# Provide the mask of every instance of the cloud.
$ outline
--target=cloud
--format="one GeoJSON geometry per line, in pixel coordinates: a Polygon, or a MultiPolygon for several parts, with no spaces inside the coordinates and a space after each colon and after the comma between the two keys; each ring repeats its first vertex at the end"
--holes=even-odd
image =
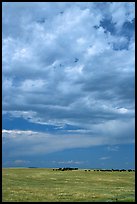
{"type": "Polygon", "coordinates": [[[135,6],[134,2],[131,2],[127,4],[124,2],[117,2],[119,3],[114,2],[112,5],[111,3],[110,10],[112,13],[112,20],[115,24],[116,23],[117,28],[122,27],[122,26],[124,23],[124,22],[128,21],[132,21],[132,20],[134,17],[135,13],[134,6],[135,6]]]}
{"type": "Polygon", "coordinates": [[[88,161],[77,161],[70,160],[66,161],[52,161],[52,163],[57,164],[63,164],[68,165],[66,164],[71,165],[75,165],[75,164],[79,165],[87,162],[88,161]]]}
{"type": "Polygon", "coordinates": [[[3,151],[5,151],[7,156],[12,156],[19,155],[17,156],[30,155],[37,155],[46,154],[54,152],[61,151],[67,149],[95,146],[102,145],[115,145],[120,144],[133,143],[134,139],[130,134],[133,128],[128,132],[125,132],[129,129],[120,131],[114,127],[111,132],[111,126],[107,129],[106,130],[104,126],[103,129],[104,130],[100,130],[98,126],[94,131],[94,134],[89,132],[85,134],[85,133],[79,131],[79,132],[63,130],[59,132],[52,134],[54,133],[49,133],[32,131],[12,130],[3,130],[2,133],[3,151]],[[111,133],[114,129],[114,133],[113,134],[111,133]],[[100,132],[102,132],[101,136],[100,132]],[[110,128],[110,132],[109,129],[110,128]]]}
{"type": "Polygon", "coordinates": [[[2,48],[2,76],[2,106],[3,112],[9,113],[11,117],[21,117],[30,122],[37,124],[51,124],[59,128],[68,125],[81,127],[72,132],[66,133],[62,131],[60,136],[49,135],[42,133],[38,133],[40,141],[37,145],[37,136],[33,133],[24,133],[24,137],[16,137],[20,132],[3,132],[4,135],[15,136],[15,141],[21,141],[26,145],[25,149],[31,146],[30,152],[49,152],[71,147],[75,147],[93,145],[127,142],[133,142],[134,138],[134,103],[135,95],[134,91],[135,81],[134,74],[135,54],[134,29],[133,23],[134,17],[134,3],[130,2],[115,2],[109,3],[95,2],[54,2],[54,4],[47,2],[28,2],[8,3],[3,3],[2,24],[3,29],[2,48]],[[57,145],[52,141],[58,136],[57,145]],[[126,32],[124,32],[127,23],[126,32]],[[28,144],[24,141],[28,141],[28,144]]]}
{"type": "Polygon", "coordinates": [[[18,165],[22,165],[27,164],[31,161],[21,160],[16,160],[15,159],[14,164],[18,165]]]}
{"type": "Polygon", "coordinates": [[[104,157],[101,157],[100,160],[107,160],[111,158],[108,156],[104,157]]]}
{"type": "MultiPolygon", "coordinates": [[[[4,130],[2,131],[3,139],[3,143],[5,144],[5,148],[10,148],[11,152],[10,151],[6,154],[13,155],[17,155],[15,154],[22,155],[30,155],[48,153],[59,151],[61,150],[74,148],[81,147],[87,147],[89,146],[101,144],[101,142],[100,138],[89,138],[89,136],[85,137],[82,136],[84,135],[76,135],[72,133],[71,135],[63,134],[60,135],[56,134],[54,135],[41,132],[26,131],[10,130],[4,130]]],[[[102,140],[103,142],[103,137],[102,140]]]]}
{"type": "Polygon", "coordinates": [[[115,151],[113,152],[117,151],[115,152],[119,151],[119,146],[108,146],[107,149],[109,151],[115,151]]]}

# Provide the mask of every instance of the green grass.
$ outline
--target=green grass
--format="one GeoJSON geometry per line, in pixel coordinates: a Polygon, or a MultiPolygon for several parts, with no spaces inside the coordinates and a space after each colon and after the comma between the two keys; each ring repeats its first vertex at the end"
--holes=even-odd
{"type": "Polygon", "coordinates": [[[43,169],[35,168],[37,169],[17,168],[2,168],[2,201],[24,202],[69,202],[106,202],[135,202],[135,172],[99,172],[79,170],[67,171],[54,171],[51,169],[43,169]]]}

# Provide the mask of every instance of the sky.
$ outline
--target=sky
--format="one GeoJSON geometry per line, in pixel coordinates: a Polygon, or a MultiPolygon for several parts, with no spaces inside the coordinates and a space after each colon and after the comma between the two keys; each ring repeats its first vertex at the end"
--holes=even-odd
{"type": "Polygon", "coordinates": [[[135,31],[134,27],[135,19],[135,2],[3,2],[2,5],[2,163],[3,167],[30,167],[30,166],[51,168],[66,167],[91,168],[135,168],[135,31]]]}

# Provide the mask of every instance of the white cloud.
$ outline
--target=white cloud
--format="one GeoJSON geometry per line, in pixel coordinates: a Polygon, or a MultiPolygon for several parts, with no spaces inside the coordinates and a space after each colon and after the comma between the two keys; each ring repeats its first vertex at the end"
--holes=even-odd
{"type": "MultiPolygon", "coordinates": [[[[134,30],[132,29],[130,35],[126,36],[122,31],[124,23],[128,21],[131,25],[134,18],[134,4],[130,2],[97,3],[89,2],[57,2],[53,4],[48,2],[18,3],[3,3],[3,37],[2,42],[3,51],[2,60],[3,64],[2,71],[3,76],[2,97],[2,105],[3,111],[9,113],[14,117],[21,117],[34,123],[57,125],[62,128],[65,124],[80,126],[82,130],[74,130],[72,137],[64,136],[58,137],[57,145],[53,144],[54,136],[52,135],[46,146],[42,144],[34,145],[31,150],[38,152],[42,151],[47,152],[59,149],[71,147],[77,147],[100,144],[107,144],[133,141],[134,135],[134,87],[135,83],[134,74],[135,55],[134,30]],[[100,22],[109,20],[113,25],[117,32],[110,32],[108,23],[105,27],[101,26],[100,22]],[[80,144],[77,140],[81,140],[80,144]],[[114,49],[115,45],[117,49],[114,49]]],[[[2,132],[5,134],[11,134],[7,132],[2,132]]],[[[40,137],[43,136],[39,133],[40,137]]]]}
{"type": "Polygon", "coordinates": [[[79,148],[102,145],[116,145],[126,143],[133,143],[134,139],[130,138],[130,130],[128,135],[122,135],[123,133],[126,134],[127,130],[124,131],[119,133],[116,128],[114,129],[109,126],[106,130],[101,130],[104,131],[104,135],[102,134],[101,137],[99,133],[98,126],[96,130],[94,128],[94,134],[91,132],[86,133],[86,134],[82,131],[75,132],[75,130],[71,132],[66,130],[59,133],[49,133],[33,131],[29,130],[30,131],[14,130],[3,130],[2,133],[4,148],[8,148],[8,150],[7,154],[11,156],[20,155],[18,156],[29,155],[37,155],[46,154],[50,153],[67,149],[78,148],[79,148]],[[111,135],[113,130],[114,131],[113,135],[111,135]]]}
{"type": "Polygon", "coordinates": [[[73,165],[78,164],[76,165],[82,164],[88,162],[86,161],[79,161],[70,160],[66,161],[52,161],[52,163],[57,164],[64,164],[67,165],[65,164],[71,165],[69,164],[73,165]]]}
{"type": "Polygon", "coordinates": [[[119,146],[108,146],[107,149],[109,151],[117,151],[115,152],[119,151],[119,146]]]}
{"type": "Polygon", "coordinates": [[[121,28],[124,23],[124,22],[128,21],[132,21],[135,15],[135,10],[134,6],[135,6],[134,2],[113,2],[110,6],[110,11],[112,14],[112,20],[115,24],[116,23],[117,28],[121,28]]]}
{"type": "Polygon", "coordinates": [[[30,163],[30,161],[24,160],[16,160],[15,159],[14,164],[18,165],[22,165],[30,163]]]}
{"type": "Polygon", "coordinates": [[[107,160],[111,158],[108,156],[104,157],[101,157],[100,160],[107,160]]]}

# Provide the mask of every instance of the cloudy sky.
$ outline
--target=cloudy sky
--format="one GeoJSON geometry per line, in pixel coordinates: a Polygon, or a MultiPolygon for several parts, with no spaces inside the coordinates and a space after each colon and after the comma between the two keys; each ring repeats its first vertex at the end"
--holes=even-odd
{"type": "Polygon", "coordinates": [[[61,167],[67,166],[83,168],[134,168],[134,160],[135,98],[135,33],[134,29],[135,7],[134,2],[25,2],[3,2],[2,11],[2,158],[4,167],[15,166],[61,167]]]}

